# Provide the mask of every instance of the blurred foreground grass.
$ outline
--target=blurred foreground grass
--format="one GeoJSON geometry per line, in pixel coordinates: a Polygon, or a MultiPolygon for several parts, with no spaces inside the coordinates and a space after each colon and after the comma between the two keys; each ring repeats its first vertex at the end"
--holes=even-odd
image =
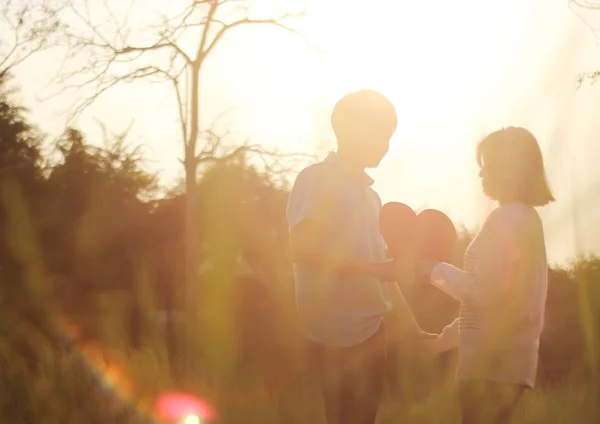
{"type": "MultiPolygon", "coordinates": [[[[185,391],[204,399],[218,411],[213,423],[306,423],[325,424],[318,390],[302,365],[302,350],[300,344],[283,353],[277,362],[271,354],[267,364],[255,360],[245,363],[239,356],[231,363],[231,352],[226,357],[229,368],[210,363],[216,359],[199,351],[195,371],[181,375],[174,372],[165,349],[164,332],[156,330],[153,338],[145,338],[145,346],[135,351],[123,347],[127,342],[116,340],[123,332],[117,318],[125,312],[114,302],[112,311],[106,310],[105,336],[109,342],[104,346],[92,344],[53,348],[37,345],[36,359],[33,363],[20,359],[10,344],[2,344],[0,351],[0,423],[15,424],[43,423],[50,424],[76,423],[105,424],[112,423],[137,424],[158,422],[153,411],[155,399],[160,393],[185,391]]],[[[410,346],[404,346],[400,354],[391,358],[384,400],[381,406],[378,423],[450,424],[460,422],[453,391],[454,352],[436,357],[421,357],[410,352],[410,346]]],[[[598,423],[598,382],[589,375],[583,379],[574,377],[570,383],[568,378],[553,386],[547,384],[526,393],[517,411],[516,423],[598,423]]],[[[388,329],[393,338],[393,327],[388,329]]]]}
{"type": "MultiPolygon", "coordinates": [[[[303,344],[296,325],[291,292],[274,290],[269,301],[265,291],[255,291],[242,308],[240,303],[246,289],[252,294],[253,279],[213,271],[204,282],[193,324],[184,333],[179,326],[170,329],[159,322],[157,302],[148,274],[141,266],[135,287],[139,314],[137,330],[140,335],[133,349],[130,328],[131,306],[121,292],[106,290],[93,294],[92,322],[86,323],[67,318],[51,295],[49,280],[42,271],[34,250],[26,248],[28,237],[22,226],[15,225],[13,239],[24,268],[38,271],[24,274],[28,283],[3,294],[0,313],[0,424],[131,424],[158,423],[154,408],[157,397],[162,393],[186,392],[197,396],[215,408],[217,415],[211,422],[224,424],[245,423],[325,424],[320,396],[307,371],[303,344]],[[194,337],[192,369],[182,367],[183,344],[181,333],[194,337]],[[95,327],[95,338],[83,338],[77,328],[85,325],[95,327]],[[12,304],[7,294],[22,300],[22,304],[12,304]],[[273,307],[269,313],[262,310],[261,301],[273,307]]],[[[596,292],[580,293],[568,285],[583,281],[597,291],[598,259],[578,262],[584,271],[574,266],[569,280],[556,279],[550,305],[573,305],[558,316],[556,306],[552,306],[545,345],[546,352],[544,370],[561,370],[560,378],[548,379],[524,396],[517,413],[516,423],[571,423],[592,424],[600,422],[597,368],[598,316],[596,292]],[[575,300],[556,290],[569,287],[575,300]],[[581,333],[581,337],[572,339],[567,336],[581,333]]],[[[453,391],[454,352],[436,357],[422,357],[400,341],[398,354],[390,357],[385,395],[377,423],[450,424],[460,422],[453,391]]],[[[426,325],[428,316],[439,318],[440,308],[423,303],[418,319],[426,325]]],[[[387,328],[388,338],[392,343],[398,331],[391,322],[387,328]]]]}
{"type": "MultiPolygon", "coordinates": [[[[29,369],[10,363],[9,358],[2,358],[0,390],[0,415],[2,423],[13,424],[38,423],[56,424],[63,423],[154,423],[151,412],[155,395],[163,391],[178,390],[184,386],[191,392],[201,396],[216,408],[218,415],[214,423],[324,423],[319,395],[315,386],[301,378],[274,391],[250,383],[244,390],[232,387],[226,388],[221,384],[210,385],[204,380],[188,378],[180,388],[171,377],[167,364],[161,362],[149,352],[124,356],[118,368],[115,361],[113,370],[109,364],[96,374],[91,372],[89,357],[80,354],[44,355],[37,369],[29,369]]],[[[598,392],[592,387],[565,385],[554,388],[545,388],[526,393],[518,410],[516,423],[598,423],[598,392]]],[[[458,423],[458,412],[453,396],[452,382],[449,378],[445,383],[430,388],[419,396],[410,393],[410,384],[403,391],[387,386],[385,398],[380,410],[378,423],[458,423]]],[[[237,383],[243,384],[243,376],[238,375],[237,383]]]]}
{"type": "MultiPolygon", "coordinates": [[[[138,424],[155,422],[154,405],[158,395],[174,391],[194,394],[209,403],[218,413],[213,423],[279,423],[283,424],[324,423],[320,396],[305,367],[304,347],[296,325],[292,283],[289,277],[289,264],[284,254],[285,239],[265,240],[265,234],[274,233],[262,229],[247,234],[253,248],[262,248],[247,257],[260,260],[252,266],[239,261],[241,248],[235,237],[223,238],[232,226],[215,218],[204,261],[210,265],[199,283],[197,306],[185,332],[159,323],[160,306],[150,257],[136,256],[134,271],[124,280],[105,275],[95,289],[82,290],[82,281],[107,267],[108,262],[83,242],[73,254],[76,271],[69,285],[62,285],[59,276],[48,272],[25,205],[14,186],[0,186],[0,201],[4,204],[7,246],[16,264],[10,273],[0,266],[0,424],[138,424]],[[192,369],[182,366],[183,345],[192,347],[192,369]],[[181,334],[192,336],[194,343],[182,343],[181,334]],[[91,258],[96,266],[88,268],[81,265],[91,258]],[[65,312],[67,300],[71,300],[71,314],[65,312]]],[[[517,413],[517,423],[574,423],[591,424],[600,422],[598,376],[600,329],[600,258],[583,258],[566,270],[552,270],[545,335],[542,385],[525,395],[517,413]]],[[[400,355],[390,361],[386,391],[377,422],[423,424],[460,422],[453,392],[453,355],[430,358],[411,353],[411,346],[400,344],[400,355]]],[[[456,315],[456,305],[436,290],[428,293],[408,293],[420,324],[429,331],[438,331],[456,315]]],[[[182,304],[181,293],[176,293],[175,309],[182,304]]],[[[114,267],[124,268],[117,254],[114,267]]],[[[391,325],[387,334],[398,334],[391,325]]],[[[247,228],[257,227],[256,218],[247,228]]],[[[160,250],[153,259],[166,255],[160,250]]]]}

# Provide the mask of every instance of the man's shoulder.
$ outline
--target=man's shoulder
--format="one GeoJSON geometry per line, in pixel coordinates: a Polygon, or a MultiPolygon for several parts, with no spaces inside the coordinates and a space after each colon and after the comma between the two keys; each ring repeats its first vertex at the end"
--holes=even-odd
{"type": "Polygon", "coordinates": [[[382,205],[382,201],[381,198],[377,192],[372,187],[368,187],[368,191],[371,196],[379,205],[380,206],[382,205]]]}
{"type": "Polygon", "coordinates": [[[315,185],[320,186],[331,181],[334,175],[331,171],[331,167],[325,162],[318,162],[308,166],[299,172],[294,182],[294,186],[315,185]]]}
{"type": "Polygon", "coordinates": [[[329,171],[329,167],[327,163],[323,161],[320,161],[307,166],[298,173],[297,179],[303,178],[318,177],[322,176],[329,171]]]}

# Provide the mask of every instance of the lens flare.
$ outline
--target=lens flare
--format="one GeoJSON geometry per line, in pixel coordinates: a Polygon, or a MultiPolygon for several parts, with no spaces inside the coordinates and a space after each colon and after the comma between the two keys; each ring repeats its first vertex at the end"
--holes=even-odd
{"type": "Polygon", "coordinates": [[[203,424],[214,417],[214,410],[209,404],[198,398],[192,395],[183,393],[168,393],[162,395],[157,399],[156,406],[156,411],[161,418],[165,420],[177,422],[181,424],[203,424]]]}
{"type": "Polygon", "coordinates": [[[194,415],[189,415],[185,417],[184,417],[180,424],[202,424],[202,421],[198,416],[194,415]]]}

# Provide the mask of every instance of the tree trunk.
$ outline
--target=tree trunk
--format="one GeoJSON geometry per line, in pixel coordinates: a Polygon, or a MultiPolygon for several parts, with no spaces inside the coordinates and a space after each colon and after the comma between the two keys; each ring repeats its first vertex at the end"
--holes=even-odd
{"type": "Polygon", "coordinates": [[[199,66],[193,66],[191,70],[191,92],[190,117],[191,125],[189,138],[186,142],[184,162],[185,166],[186,186],[185,219],[185,302],[185,322],[183,326],[185,334],[185,369],[188,374],[193,373],[195,359],[198,354],[196,345],[198,325],[198,291],[197,284],[199,264],[199,221],[198,206],[196,145],[199,135],[199,66]]]}
{"type": "Polygon", "coordinates": [[[197,354],[197,347],[195,343],[198,326],[198,316],[197,312],[198,300],[198,290],[197,286],[199,254],[198,225],[198,202],[196,176],[196,166],[187,164],[186,167],[186,194],[185,217],[185,321],[183,325],[185,341],[185,373],[191,373],[193,369],[193,361],[197,354]]]}

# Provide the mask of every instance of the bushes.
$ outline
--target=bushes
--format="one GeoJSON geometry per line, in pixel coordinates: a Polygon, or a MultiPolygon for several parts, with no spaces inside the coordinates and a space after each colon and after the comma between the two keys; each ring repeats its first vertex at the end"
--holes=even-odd
{"type": "Polygon", "coordinates": [[[45,423],[50,424],[77,423],[104,424],[108,423],[139,424],[150,421],[143,416],[134,405],[119,397],[119,393],[111,388],[103,385],[101,375],[95,374],[91,364],[80,353],[68,354],[53,354],[48,351],[41,354],[42,358],[35,368],[27,368],[15,363],[12,357],[1,357],[0,362],[0,418],[2,423],[27,424],[45,423]]]}
{"type": "MultiPolygon", "coordinates": [[[[22,111],[3,99],[0,91],[0,108],[11,113],[0,114],[0,145],[12,155],[0,155],[0,254],[0,424],[47,423],[144,423],[155,397],[166,390],[184,390],[204,396],[217,408],[221,422],[310,422],[304,414],[320,416],[314,390],[305,384],[303,340],[297,328],[285,217],[286,191],[243,161],[219,162],[205,173],[199,185],[203,273],[200,277],[199,322],[193,324],[197,341],[196,370],[190,375],[180,362],[181,329],[173,324],[160,329],[156,319],[157,311],[178,310],[182,304],[183,226],[183,195],[150,200],[155,181],[140,167],[136,153],[128,153],[119,137],[105,148],[90,148],[81,133],[68,129],[57,146],[58,162],[41,164],[40,139],[21,115],[22,111]],[[73,348],[67,352],[64,335],[72,336],[73,348]]],[[[580,258],[565,269],[551,269],[547,309],[547,323],[541,346],[540,381],[542,387],[559,387],[556,396],[580,398],[578,388],[597,381],[600,317],[600,258],[580,258]]],[[[402,343],[396,367],[389,370],[389,400],[381,422],[393,422],[403,415],[417,422],[445,422],[444,417],[455,412],[434,405],[450,405],[454,352],[437,358],[421,358],[402,343]]],[[[405,289],[422,328],[436,333],[458,315],[458,304],[435,288],[405,289]]],[[[459,264],[472,234],[463,230],[451,261],[459,264]]],[[[541,412],[533,398],[532,417],[551,412],[541,412]]]]}
{"type": "Polygon", "coordinates": [[[600,265],[600,258],[590,258],[582,257],[573,261],[567,269],[551,269],[549,277],[545,328],[542,337],[540,349],[540,362],[539,379],[542,384],[554,385],[570,381],[587,381],[598,376],[597,369],[600,358],[598,347],[600,340],[600,265]]]}

